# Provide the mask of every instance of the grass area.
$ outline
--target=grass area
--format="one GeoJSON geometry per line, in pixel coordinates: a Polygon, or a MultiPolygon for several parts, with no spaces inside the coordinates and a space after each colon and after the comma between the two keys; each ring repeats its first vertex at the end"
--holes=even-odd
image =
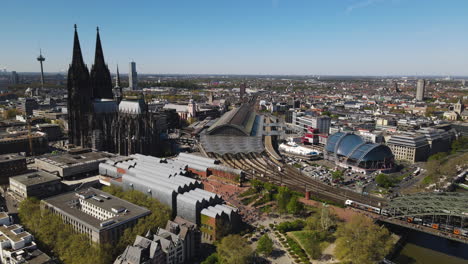
{"type": "Polygon", "coordinates": [[[274,211],[274,207],[272,205],[268,205],[263,207],[259,210],[262,212],[265,213],[270,213],[274,211]]]}
{"type": "Polygon", "coordinates": [[[295,255],[304,263],[309,263],[309,258],[307,254],[304,250],[291,236],[287,235],[286,237],[286,241],[289,247],[288,251],[294,255],[295,255]]]}
{"type": "MultiPolygon", "coordinates": [[[[292,234],[298,241],[301,245],[304,245],[306,240],[307,240],[317,236],[315,236],[316,231],[307,230],[303,230],[305,231],[295,231],[291,232],[291,236],[292,234]]],[[[328,247],[335,239],[334,235],[332,234],[333,235],[329,235],[324,239],[315,239],[319,246],[321,251],[322,251],[328,247]]]]}
{"type": "Polygon", "coordinates": [[[257,199],[259,198],[260,194],[257,194],[253,196],[242,200],[241,201],[242,204],[247,205],[251,203],[257,199]]]}
{"type": "MultiPolygon", "coordinates": [[[[330,241],[324,238],[317,237],[317,232],[309,230],[305,230],[303,231],[294,231],[287,234],[295,240],[308,255],[312,259],[318,259],[321,255],[323,251],[330,245],[330,241]]],[[[334,239],[332,236],[330,240],[334,239]]]]}
{"type": "Polygon", "coordinates": [[[239,197],[244,197],[258,193],[256,192],[258,191],[254,188],[250,188],[244,192],[240,194],[239,193],[239,197]]]}
{"type": "Polygon", "coordinates": [[[268,195],[265,195],[259,200],[253,204],[254,207],[259,206],[268,202],[272,201],[272,197],[271,196],[267,194],[268,195]]]}
{"type": "Polygon", "coordinates": [[[299,169],[302,168],[302,165],[298,163],[294,163],[293,165],[294,167],[299,169]]]}

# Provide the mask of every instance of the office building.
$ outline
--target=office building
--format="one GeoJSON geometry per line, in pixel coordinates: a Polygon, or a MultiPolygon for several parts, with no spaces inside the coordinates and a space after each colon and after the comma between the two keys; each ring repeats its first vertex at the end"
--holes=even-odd
{"type": "Polygon", "coordinates": [[[6,155],[0,155],[0,184],[6,184],[9,182],[8,178],[12,176],[18,175],[27,171],[27,169],[26,158],[22,156],[15,154],[8,154],[6,155]]]}
{"type": "Polygon", "coordinates": [[[293,112],[292,115],[292,123],[297,129],[298,130],[302,132],[308,132],[309,128],[316,129],[318,130],[317,133],[328,135],[330,131],[331,119],[330,117],[326,116],[313,116],[307,115],[303,112],[293,112]]]}
{"type": "Polygon", "coordinates": [[[41,132],[33,132],[29,137],[27,132],[19,132],[15,133],[0,136],[0,154],[19,153],[23,152],[24,153],[39,155],[47,152],[49,148],[48,144],[47,135],[41,132]],[[30,144],[30,139],[32,142],[32,150],[30,144]]]}
{"type": "Polygon", "coordinates": [[[242,83],[240,86],[240,97],[241,99],[245,96],[246,92],[246,87],[247,87],[246,83],[242,83]]]}
{"type": "Polygon", "coordinates": [[[10,191],[21,200],[25,199],[29,197],[35,197],[40,199],[59,194],[62,190],[61,178],[46,172],[40,171],[32,172],[16,176],[9,179],[10,184],[9,187],[10,191]]]}
{"type": "Polygon", "coordinates": [[[49,141],[53,141],[61,139],[63,135],[62,131],[59,125],[57,124],[53,124],[46,123],[42,124],[37,124],[36,126],[37,130],[46,134],[49,141]]]}
{"type": "Polygon", "coordinates": [[[425,135],[419,133],[409,132],[405,132],[398,134],[390,136],[392,137],[388,140],[387,144],[390,148],[395,156],[395,160],[407,161],[413,163],[421,161],[426,161],[432,151],[425,135]]]}
{"type": "Polygon", "coordinates": [[[421,79],[420,78],[417,82],[416,99],[416,100],[421,101],[423,101],[424,100],[426,84],[425,80],[421,79]]]}
{"type": "Polygon", "coordinates": [[[132,61],[132,62],[129,63],[129,75],[128,73],[129,79],[129,84],[130,90],[138,90],[138,78],[136,68],[136,63],[132,61]]]}
{"type": "Polygon", "coordinates": [[[138,206],[126,201],[94,188],[89,188],[84,190],[71,192],[55,196],[42,201],[44,207],[50,210],[61,217],[63,221],[73,226],[76,231],[85,235],[90,240],[97,243],[116,243],[127,228],[131,228],[137,223],[139,219],[148,215],[151,213],[148,209],[138,206]]]}
{"type": "Polygon", "coordinates": [[[19,106],[18,108],[28,116],[32,116],[33,114],[33,110],[38,108],[38,105],[35,99],[31,98],[26,98],[19,106]]]}
{"type": "Polygon", "coordinates": [[[106,161],[108,158],[116,156],[111,154],[103,152],[93,152],[89,149],[76,148],[62,153],[45,155],[35,159],[35,165],[40,169],[49,172],[57,173],[60,177],[65,178],[87,176],[98,173],[99,163],[106,161]]]}
{"type": "Polygon", "coordinates": [[[12,85],[16,85],[20,83],[20,81],[18,73],[16,71],[12,71],[11,73],[10,82],[12,85]]]}

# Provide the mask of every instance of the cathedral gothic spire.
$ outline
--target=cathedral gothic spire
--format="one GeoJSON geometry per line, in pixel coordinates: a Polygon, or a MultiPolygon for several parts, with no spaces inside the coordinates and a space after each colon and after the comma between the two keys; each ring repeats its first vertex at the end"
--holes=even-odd
{"type": "Polygon", "coordinates": [[[121,83],[120,78],[118,64],[117,66],[116,81],[116,86],[114,87],[119,88],[121,87],[121,83]]]}
{"type": "Polygon", "coordinates": [[[99,28],[97,28],[97,34],[95,56],[95,60],[91,70],[91,78],[90,83],[93,93],[93,99],[113,99],[112,86],[112,82],[110,72],[105,62],[99,32],[99,28]]]}
{"type": "Polygon", "coordinates": [[[77,31],[77,27],[75,24],[73,51],[72,58],[72,62],[69,67],[68,74],[67,89],[68,87],[68,106],[69,118],[68,122],[69,124],[69,139],[70,143],[80,146],[86,145],[89,132],[88,125],[86,121],[91,105],[92,94],[89,85],[90,78],[87,66],[84,63],[79,40],[77,31]]]}

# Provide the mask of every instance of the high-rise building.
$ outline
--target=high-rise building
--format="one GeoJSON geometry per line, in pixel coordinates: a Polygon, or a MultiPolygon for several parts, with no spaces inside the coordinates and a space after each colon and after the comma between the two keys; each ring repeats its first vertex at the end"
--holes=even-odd
{"type": "Polygon", "coordinates": [[[242,83],[240,86],[240,98],[243,98],[246,92],[246,87],[247,87],[245,83],[242,83]]]}
{"type": "Polygon", "coordinates": [[[19,76],[16,71],[12,71],[11,74],[11,84],[14,85],[19,84],[19,76]]]}
{"type": "Polygon", "coordinates": [[[416,100],[421,101],[425,100],[424,99],[424,96],[426,83],[424,79],[419,79],[417,82],[416,100]]]}
{"type": "Polygon", "coordinates": [[[129,86],[131,90],[137,90],[138,88],[138,80],[136,68],[136,63],[132,61],[129,65],[129,86]]]}

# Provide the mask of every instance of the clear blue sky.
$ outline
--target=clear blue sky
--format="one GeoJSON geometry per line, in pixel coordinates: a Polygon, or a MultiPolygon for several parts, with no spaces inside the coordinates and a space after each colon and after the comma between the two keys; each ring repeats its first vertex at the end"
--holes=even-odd
{"type": "Polygon", "coordinates": [[[135,59],[139,73],[218,73],[247,74],[287,74],[406,75],[468,75],[468,0],[122,0],[44,0],[15,0],[0,2],[1,14],[0,68],[19,71],[38,71],[37,55],[40,45],[46,58],[45,69],[49,72],[67,69],[71,60],[73,36],[73,24],[78,24],[79,35],[86,62],[90,68],[93,60],[95,41],[95,28],[99,25],[106,60],[113,73],[118,62],[123,73],[128,72],[128,62],[135,59]]]}

